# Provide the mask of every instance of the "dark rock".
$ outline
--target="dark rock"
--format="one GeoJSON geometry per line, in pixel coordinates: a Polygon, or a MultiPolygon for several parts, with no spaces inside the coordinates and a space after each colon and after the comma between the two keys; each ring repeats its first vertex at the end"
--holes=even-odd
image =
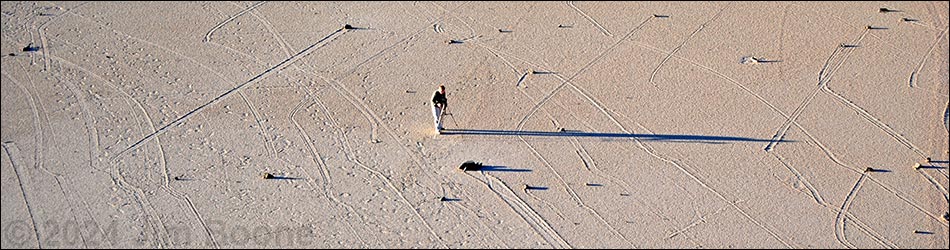
{"type": "Polygon", "coordinates": [[[895,10],[887,8],[881,8],[880,7],[879,12],[883,13],[896,12],[902,12],[899,10],[895,10]]]}
{"type": "Polygon", "coordinates": [[[483,166],[483,164],[479,162],[470,161],[466,161],[460,165],[459,169],[465,171],[475,171],[480,170],[483,166]]]}
{"type": "Polygon", "coordinates": [[[31,42],[30,44],[23,48],[22,51],[27,52],[33,52],[41,50],[39,46],[34,46],[31,42]]]}

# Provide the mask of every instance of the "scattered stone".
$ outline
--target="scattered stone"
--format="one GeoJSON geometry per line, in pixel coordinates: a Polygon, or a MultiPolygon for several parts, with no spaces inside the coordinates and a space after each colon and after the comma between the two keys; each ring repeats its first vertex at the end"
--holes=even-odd
{"type": "Polygon", "coordinates": [[[891,172],[891,170],[885,169],[877,169],[869,167],[867,168],[866,168],[865,172],[880,172],[884,173],[891,172]]]}
{"type": "Polygon", "coordinates": [[[41,50],[39,46],[34,46],[32,42],[22,49],[23,52],[33,52],[41,50]]]}
{"type": "Polygon", "coordinates": [[[471,161],[466,161],[459,166],[459,169],[463,171],[475,171],[480,170],[483,166],[483,164],[479,162],[471,161]]]}
{"type": "Polygon", "coordinates": [[[547,187],[539,186],[531,186],[526,184],[525,183],[524,188],[525,191],[530,190],[545,190],[549,189],[547,187]]]}
{"type": "Polygon", "coordinates": [[[881,8],[880,7],[879,12],[883,13],[896,12],[902,12],[899,10],[894,10],[887,8],[881,8]]]}
{"type": "Polygon", "coordinates": [[[758,64],[760,60],[761,59],[752,56],[748,56],[740,59],[740,64],[758,64]]]}

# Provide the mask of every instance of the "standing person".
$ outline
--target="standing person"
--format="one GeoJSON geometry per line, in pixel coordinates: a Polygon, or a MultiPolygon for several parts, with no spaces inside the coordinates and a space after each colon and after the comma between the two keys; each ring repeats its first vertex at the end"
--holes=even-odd
{"type": "Polygon", "coordinates": [[[442,122],[442,116],[444,111],[447,106],[447,102],[445,90],[445,86],[440,84],[438,89],[435,92],[432,98],[432,107],[434,119],[434,124],[438,133],[442,134],[441,133],[443,129],[442,122]]]}

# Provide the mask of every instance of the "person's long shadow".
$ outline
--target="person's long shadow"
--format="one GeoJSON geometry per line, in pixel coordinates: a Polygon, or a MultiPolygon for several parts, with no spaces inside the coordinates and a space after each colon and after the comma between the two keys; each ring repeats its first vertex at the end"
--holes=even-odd
{"type": "MultiPolygon", "coordinates": [[[[693,142],[719,144],[734,142],[771,142],[771,139],[761,139],[745,137],[725,136],[696,135],[678,134],[640,134],[618,133],[599,133],[593,132],[571,131],[556,132],[538,131],[497,130],[462,129],[445,129],[440,133],[443,135],[485,135],[508,136],[530,136],[553,137],[584,137],[607,138],[632,138],[644,140],[672,142],[693,142]]],[[[793,140],[780,140],[777,142],[796,142],[793,140]]]]}

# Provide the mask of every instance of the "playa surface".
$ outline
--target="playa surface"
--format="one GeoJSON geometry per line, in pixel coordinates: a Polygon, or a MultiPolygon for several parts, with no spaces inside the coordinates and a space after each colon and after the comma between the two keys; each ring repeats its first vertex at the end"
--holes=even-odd
{"type": "Polygon", "coordinates": [[[2,114],[2,214],[2,248],[107,247],[500,248],[945,248],[948,244],[948,59],[948,2],[188,2],[1,2],[2,10],[2,114]],[[449,106],[441,136],[434,130],[429,100],[439,83],[447,87],[449,106]],[[457,167],[465,161],[481,162],[484,167],[464,172],[457,167]]]}

